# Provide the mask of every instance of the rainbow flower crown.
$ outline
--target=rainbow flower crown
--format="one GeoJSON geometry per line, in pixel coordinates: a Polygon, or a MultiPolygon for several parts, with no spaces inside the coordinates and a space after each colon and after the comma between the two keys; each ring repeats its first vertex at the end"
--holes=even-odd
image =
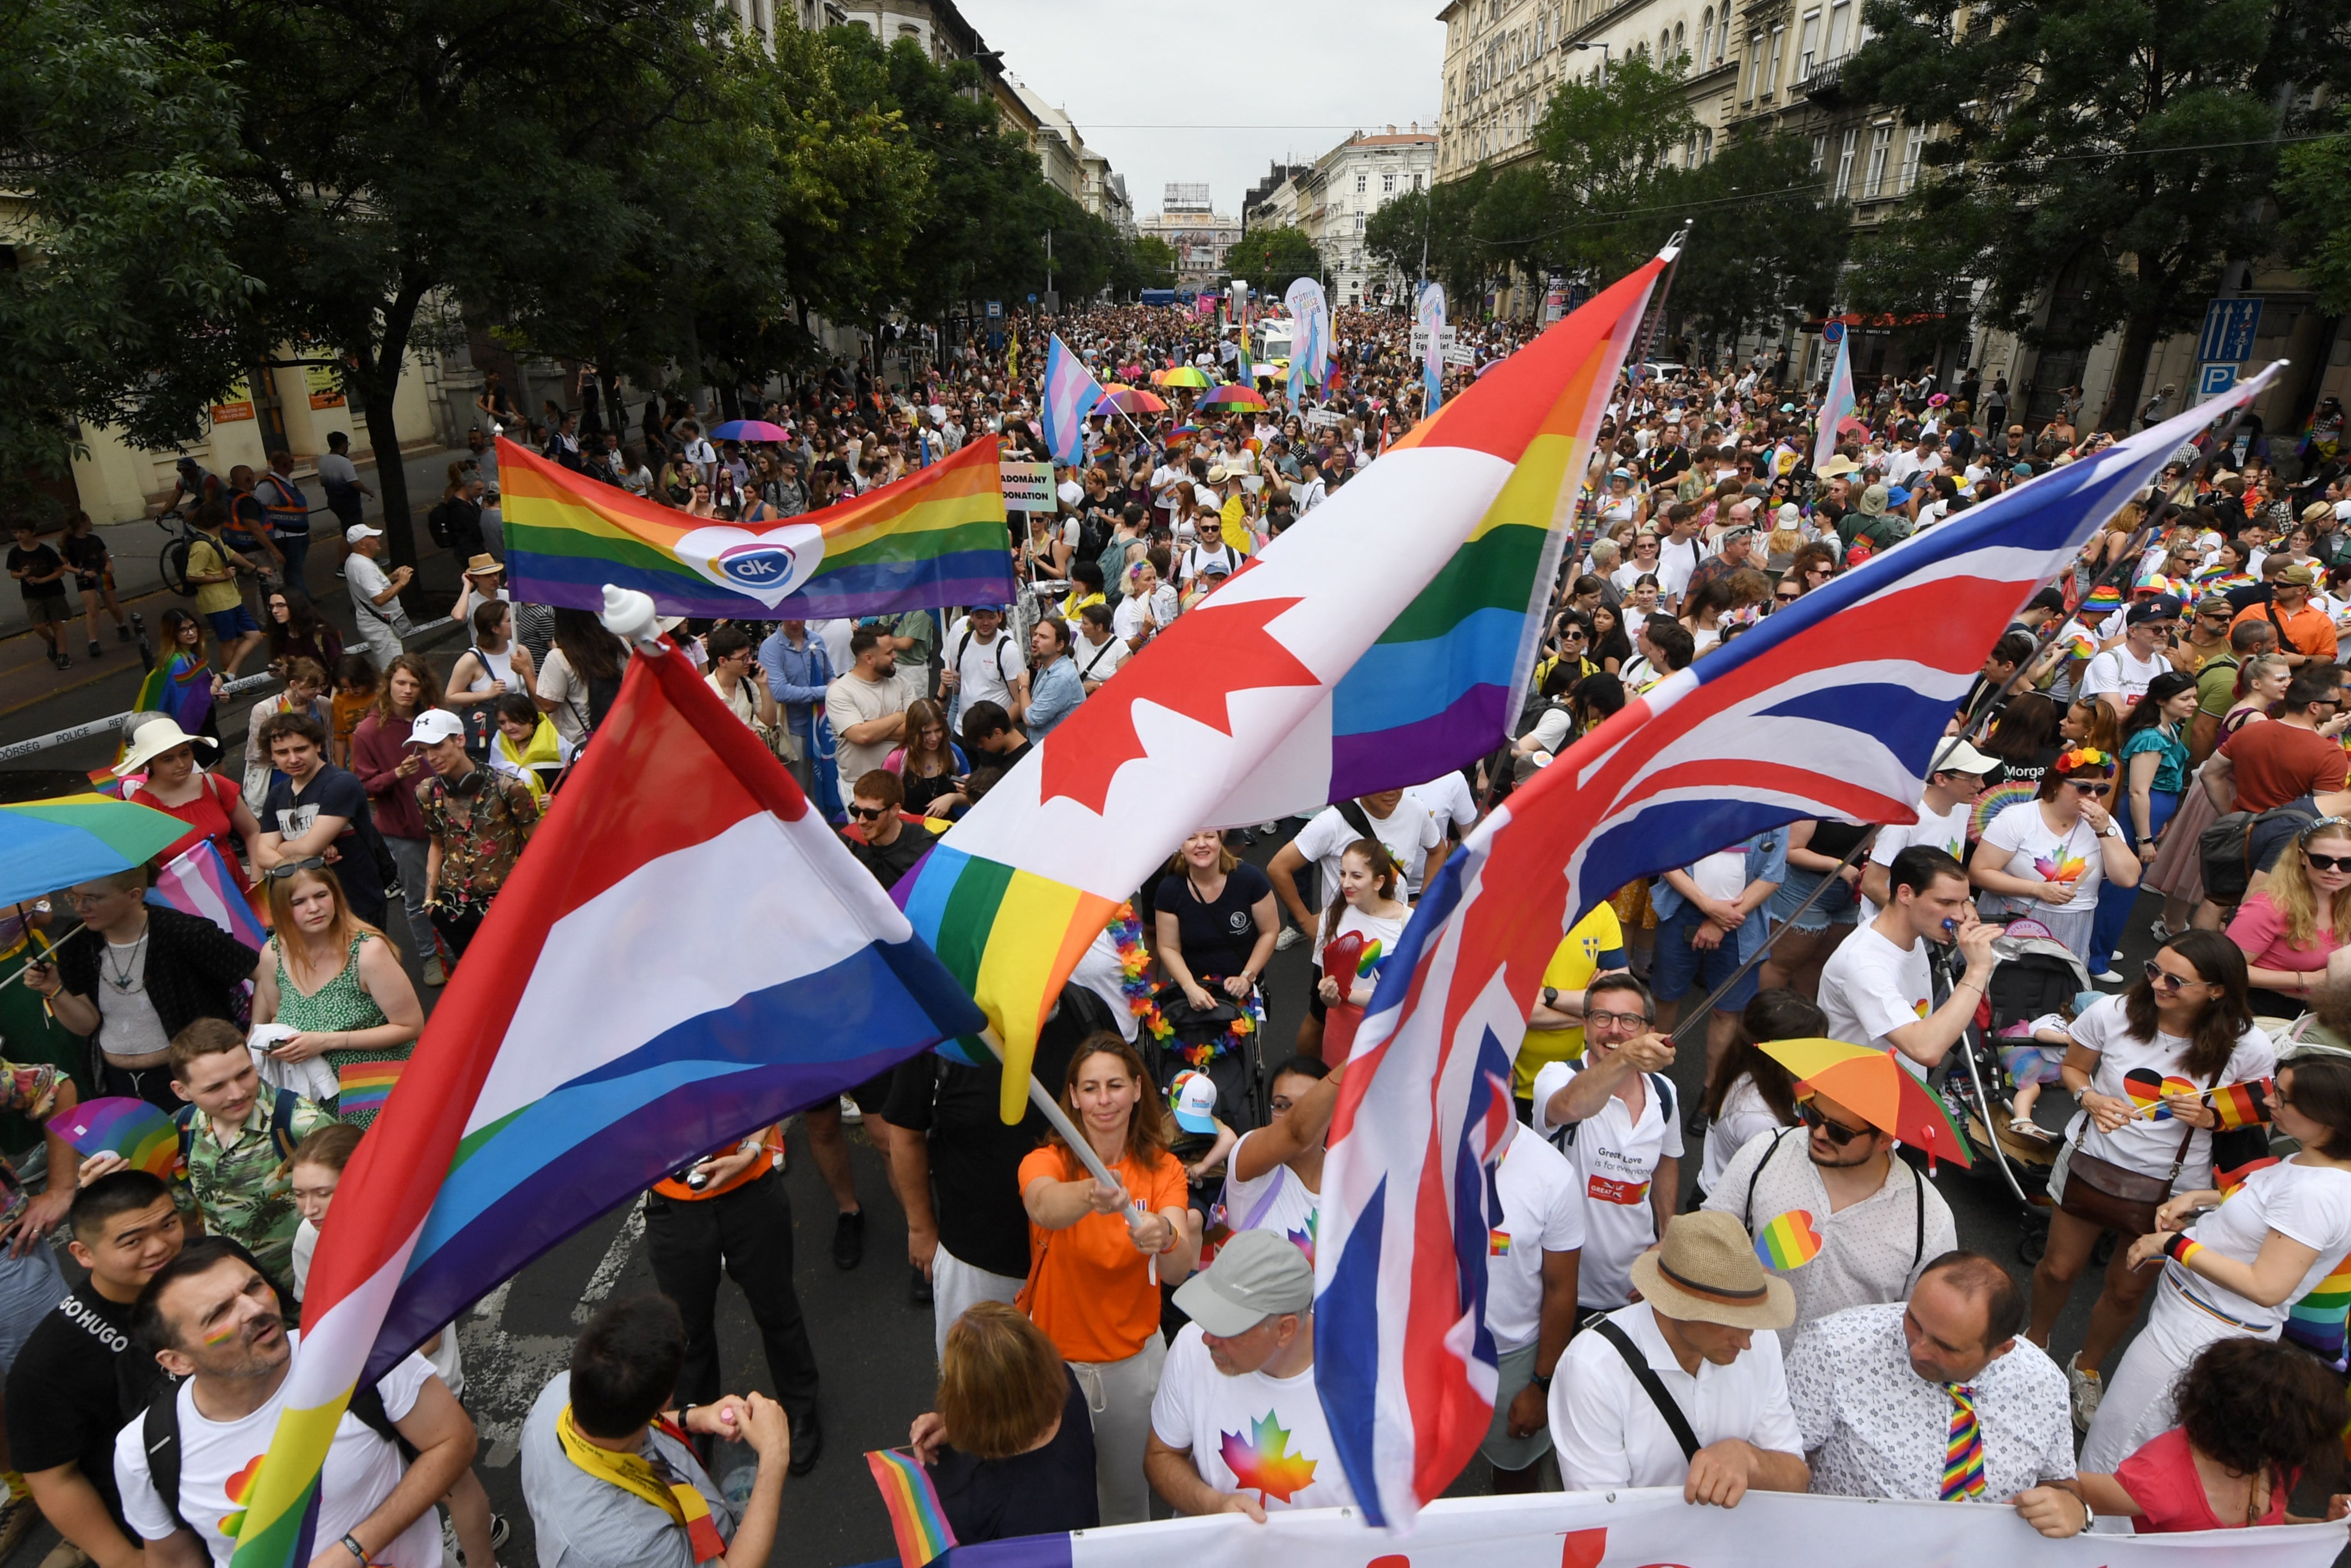
{"type": "Polygon", "coordinates": [[[2084,747],[2067,750],[2060,755],[2053,766],[2062,774],[2087,768],[2105,768],[2113,767],[2115,758],[2112,754],[2094,747],[2084,747]]]}

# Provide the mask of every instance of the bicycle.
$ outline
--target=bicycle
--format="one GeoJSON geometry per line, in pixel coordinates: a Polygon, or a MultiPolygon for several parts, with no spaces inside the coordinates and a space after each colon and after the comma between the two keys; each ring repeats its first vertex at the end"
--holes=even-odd
{"type": "Polygon", "coordinates": [[[159,575],[163,584],[181,598],[193,598],[197,587],[188,580],[186,570],[189,551],[198,535],[179,509],[173,508],[159,515],[152,520],[168,538],[158,558],[159,575]]]}

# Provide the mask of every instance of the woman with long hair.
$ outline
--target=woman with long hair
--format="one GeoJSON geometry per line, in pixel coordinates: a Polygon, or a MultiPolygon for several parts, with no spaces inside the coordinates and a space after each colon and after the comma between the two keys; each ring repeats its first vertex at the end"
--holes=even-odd
{"type": "Polygon", "coordinates": [[[203,622],[189,612],[174,607],[165,609],[159,617],[158,660],[144,678],[133,702],[133,710],[162,713],[171,717],[184,731],[218,741],[215,705],[225,682],[209,668],[203,622]]]}
{"type": "Polygon", "coordinates": [[[2101,888],[2108,881],[2135,889],[2141,871],[2110,811],[2117,768],[2111,753],[2078,747],[2061,754],[2043,775],[2035,799],[2010,805],[1993,818],[1969,862],[1973,884],[1998,898],[2006,912],[2036,919],[2095,972],[2105,968],[2104,954],[2091,951],[2101,888]]]}
{"type": "Polygon", "coordinates": [[[927,816],[951,818],[970,804],[958,781],[971,772],[967,754],[951,739],[945,707],[934,699],[921,698],[907,706],[904,730],[905,741],[888,754],[882,766],[901,777],[907,810],[927,816]]]}
{"type": "Polygon", "coordinates": [[[273,927],[256,984],[252,1015],[256,1025],[274,1022],[297,1032],[267,1048],[274,1059],[287,1065],[323,1057],[344,1088],[336,1109],[340,1120],[363,1128],[371,1124],[397,1071],[383,1071],[408,1059],[423,1024],[423,1010],[398,954],[383,933],[352,913],[336,873],[322,863],[292,862],[265,873],[273,927]]]}
{"type": "Polygon", "coordinates": [[[1313,961],[1319,975],[1316,992],[1327,1009],[1322,1038],[1322,1061],[1334,1065],[1346,1060],[1353,1036],[1376,984],[1378,967],[1398,942],[1412,910],[1398,895],[1399,871],[1385,844],[1374,836],[1356,840],[1342,850],[1338,894],[1326,904],[1315,934],[1313,961]]]}
{"type": "Polygon", "coordinates": [[[147,719],[133,732],[125,756],[113,771],[125,780],[120,798],[166,812],[187,824],[189,831],[165,847],[155,858],[159,864],[167,864],[202,841],[213,841],[231,869],[246,878],[245,865],[256,863],[261,830],[245,792],[235,779],[206,770],[196,762],[198,747],[217,758],[219,745],[204,737],[189,736],[167,716],[147,719]]]}
{"type": "Polygon", "coordinates": [[[1773,941],[1761,967],[1761,986],[1787,989],[1807,998],[1817,996],[1823,967],[1855,929],[1859,918],[1859,889],[1875,825],[1817,818],[1790,823],[1787,875],[1761,910],[1773,941]],[[1802,908],[1815,889],[1833,877],[1836,883],[1802,908]]]}
{"type": "Polygon", "coordinates": [[[471,615],[472,644],[457,656],[443,696],[444,705],[466,721],[468,750],[485,755],[493,733],[492,713],[499,699],[509,693],[532,691],[536,682],[536,668],[530,651],[513,637],[513,606],[504,600],[486,599],[475,606],[471,615]]]}
{"type": "Polygon", "coordinates": [[[1633,646],[1625,630],[1623,611],[1604,602],[1591,611],[1592,632],[1588,653],[1605,674],[1617,674],[1634,655],[1633,646]]]}
{"type": "Polygon", "coordinates": [[[984,1299],[974,1302],[946,1330],[935,1410],[914,1418],[909,1446],[927,1469],[958,1544],[1098,1527],[1101,1521],[1092,1422],[1083,1389],[1045,1333],[1014,1307],[984,1299]]]}
{"type": "Polygon", "coordinates": [[[1113,1031],[1089,1036],[1075,1051],[1063,1079],[1061,1105],[1091,1150],[1124,1188],[1102,1186],[1056,1130],[1020,1163],[1018,1178],[1029,1224],[1030,1270],[1016,1303],[1043,1330],[1078,1376],[1092,1415],[1100,1514],[1104,1525],[1141,1521],[1149,1511],[1142,1463],[1165,1342],[1161,1335],[1162,1287],[1180,1282],[1196,1265],[1200,1239],[1190,1223],[1188,1189],[1182,1166],[1170,1151],[1173,1136],[1169,1112],[1139,1053],[1113,1031]]]}
{"type": "Polygon", "coordinates": [[[2329,955],[2351,942],[2351,822],[2328,815],[2313,820],[2301,830],[2289,852],[2280,855],[2265,883],[2244,899],[2229,923],[2226,935],[2245,954],[2252,1007],[2258,1015],[2293,1019],[2308,1009],[2313,992],[2325,981],[2329,955]]]}
{"type": "Polygon", "coordinates": [[[368,793],[373,826],[397,865],[410,930],[423,961],[423,977],[427,985],[444,984],[444,974],[433,942],[423,900],[431,838],[415,791],[429,774],[421,753],[409,744],[415,717],[434,706],[441,684],[423,655],[402,653],[390,662],[380,683],[376,705],[353,731],[350,768],[368,793]]]}
{"type": "MultiPolygon", "coordinates": [[[[2068,1026],[2073,1041],[2059,1073],[2080,1104],[2047,1180],[2053,1204],[2045,1251],[2035,1269],[2028,1337],[2043,1347],[2106,1224],[2092,1217],[2123,1175],[2153,1178],[2174,1194],[2200,1192],[2211,1186],[2211,1141],[2219,1118],[2205,1094],[2216,1085],[2253,1082],[2272,1075],[2276,1056],[2269,1037],[2252,1022],[2242,953],[2219,932],[2190,930],[2170,937],[2146,964],[2146,974],[2121,994],[2101,997],[2068,1026]],[[2080,1178],[2095,1196],[2068,1202],[2075,1158],[2096,1161],[2080,1178]]],[[[2087,1429],[2103,1393],[2100,1370],[2116,1341],[2134,1319],[2150,1281],[2119,1248],[2107,1268],[2081,1348],[2066,1365],[2077,1425],[2087,1429]]]]}
{"type": "Polygon", "coordinates": [[[616,698],[629,653],[627,646],[590,611],[559,608],[554,611],[553,648],[539,673],[534,693],[539,709],[552,717],[559,737],[569,746],[581,746],[616,698]]]}
{"type": "Polygon", "coordinates": [[[1834,545],[1829,539],[1815,539],[1798,548],[1784,577],[1797,582],[1801,592],[1808,592],[1823,585],[1834,576],[1836,570],[1836,556],[1834,545]]]}
{"type": "Polygon", "coordinates": [[[2231,735],[2246,724],[2268,718],[2292,682],[2293,667],[2283,655],[2273,653],[2251,656],[2241,663],[2233,690],[2235,701],[2222,718],[2220,728],[2222,736],[2231,735]]]}
{"type": "Polygon", "coordinates": [[[2106,1471],[2177,1422],[2172,1391],[2209,1346],[2220,1342],[2288,1339],[2329,1365],[2340,1364],[2345,1353],[2345,1313],[2339,1273],[2351,1246],[2351,1061],[2312,1055],[2280,1066],[2268,1099],[2276,1129],[2299,1145],[2293,1156],[2254,1169],[2227,1193],[2208,1189],[2178,1194],[2160,1207],[2155,1231],[2134,1239],[2126,1254],[2133,1268],[2160,1278],[2147,1325],[2134,1341],[2100,1403],[2081,1458],[2084,1469],[2106,1471]]]}
{"type": "Polygon", "coordinates": [[[340,631],[319,615],[309,600],[298,593],[290,594],[283,587],[269,589],[265,596],[266,631],[268,638],[270,672],[283,677],[289,660],[307,657],[330,674],[339,668],[344,646],[340,631]]]}
{"type": "MultiPolygon", "coordinates": [[[[2189,758],[2187,733],[2199,702],[2196,677],[2181,671],[2165,671],[2153,677],[2145,695],[2124,718],[2114,814],[2145,872],[2159,853],[2158,841],[2179,808],[2188,783],[2189,758]]],[[[2102,892],[2088,956],[2094,977],[2105,978],[2137,895],[2137,888],[2111,882],[2102,892]]]]}
{"type": "Polygon", "coordinates": [[[1789,1071],[1760,1048],[1764,1041],[1823,1037],[1829,1028],[1825,1013],[1812,1001],[1790,988],[1761,988],[1742,1009],[1731,1047],[1718,1060],[1708,1079],[1702,1103],[1708,1124],[1698,1188],[1701,1199],[1712,1187],[1731,1158],[1753,1137],[1799,1124],[1794,1081],[1789,1071]]]}
{"type": "Polygon", "coordinates": [[[2117,755],[2120,747],[2120,718],[2114,709],[2094,697],[2071,701],[2059,726],[2060,739],[2069,750],[2085,748],[2117,755]]]}
{"type": "Polygon", "coordinates": [[[1234,1088],[1245,1081],[1245,1036],[1262,1030],[1266,1018],[1259,979],[1272,956],[1280,925],[1279,905],[1267,873],[1232,853],[1219,830],[1204,829],[1188,835],[1155,891],[1155,946],[1159,963],[1194,1012],[1205,1014],[1228,1005],[1238,1010],[1221,1037],[1205,1043],[1175,1044],[1175,1026],[1155,1005],[1143,1023],[1168,1051],[1167,1069],[1186,1066],[1209,1072],[1224,1100],[1228,1122],[1240,1130],[1247,1118],[1234,1088]]]}

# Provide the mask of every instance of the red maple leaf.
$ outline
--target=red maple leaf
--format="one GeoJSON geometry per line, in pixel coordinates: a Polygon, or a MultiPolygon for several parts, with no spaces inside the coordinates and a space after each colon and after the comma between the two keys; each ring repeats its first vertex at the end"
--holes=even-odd
{"type": "Polygon", "coordinates": [[[1041,801],[1066,797],[1102,815],[1113,779],[1120,766],[1148,754],[1134,723],[1134,706],[1147,700],[1230,736],[1229,693],[1236,689],[1321,685],[1320,679],[1266,629],[1270,622],[1300,601],[1287,598],[1222,603],[1209,601],[1186,614],[1119,672],[1109,687],[1078,706],[1044,747],[1041,801]],[[1212,647],[1221,653],[1212,664],[1205,657],[1212,647]]]}

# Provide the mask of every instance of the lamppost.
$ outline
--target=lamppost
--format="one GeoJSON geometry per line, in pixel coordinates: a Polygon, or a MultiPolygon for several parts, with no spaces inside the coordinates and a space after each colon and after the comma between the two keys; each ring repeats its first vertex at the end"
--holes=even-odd
{"type": "Polygon", "coordinates": [[[1578,52],[1597,48],[1603,53],[1602,79],[1604,83],[1609,61],[1611,44],[1605,41],[1597,43],[1579,42],[1571,47],[1578,52]]]}

